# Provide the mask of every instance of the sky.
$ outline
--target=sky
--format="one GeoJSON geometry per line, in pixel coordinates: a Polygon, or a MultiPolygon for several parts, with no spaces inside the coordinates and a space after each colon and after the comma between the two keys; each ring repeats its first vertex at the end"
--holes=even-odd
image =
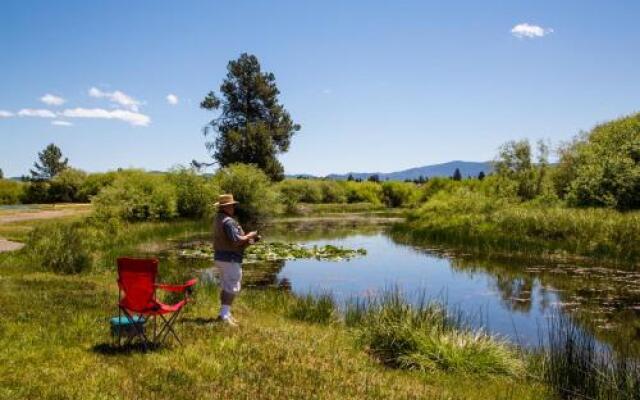
{"type": "Polygon", "coordinates": [[[209,90],[218,91],[229,61],[246,52],[257,55],[264,71],[275,73],[281,101],[302,129],[294,138],[289,152],[280,156],[287,173],[386,172],[454,160],[481,161],[492,159],[501,144],[512,139],[545,139],[555,145],[596,124],[640,110],[640,2],[636,1],[308,1],[63,1],[3,0],[0,4],[0,167],[8,177],[27,174],[39,151],[52,142],[58,145],[74,167],[93,172],[130,167],[161,171],[193,160],[208,160],[201,128],[216,114],[199,108],[199,103],[209,90]]]}

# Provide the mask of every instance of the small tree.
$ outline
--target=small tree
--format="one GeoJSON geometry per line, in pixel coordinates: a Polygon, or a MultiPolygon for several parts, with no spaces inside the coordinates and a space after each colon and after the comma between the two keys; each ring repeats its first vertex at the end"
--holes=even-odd
{"type": "Polygon", "coordinates": [[[4,179],[4,174],[2,169],[0,167],[0,179],[4,179]]]}
{"type": "Polygon", "coordinates": [[[528,140],[522,140],[520,141],[511,141],[501,146],[499,153],[498,160],[494,162],[494,168],[498,176],[513,180],[517,185],[517,196],[524,200],[530,200],[543,193],[548,175],[548,146],[542,141],[538,142],[537,164],[532,161],[532,153],[531,146],[528,140]]]}
{"type": "Polygon", "coordinates": [[[206,147],[222,168],[235,163],[253,164],[261,169],[273,180],[283,180],[285,170],[277,158],[278,154],[288,151],[292,137],[300,129],[300,125],[294,123],[290,115],[278,100],[279,91],[276,85],[274,73],[263,73],[259,62],[256,56],[244,53],[236,60],[229,61],[227,68],[228,73],[220,88],[223,99],[219,99],[213,91],[209,92],[200,105],[202,109],[211,110],[223,109],[221,115],[209,123],[204,130],[205,136],[213,132],[218,133],[214,141],[206,142],[206,147]]]}
{"type": "Polygon", "coordinates": [[[456,168],[453,174],[452,179],[456,181],[460,181],[462,179],[462,175],[459,169],[460,168],[456,168]]]}
{"type": "Polygon", "coordinates": [[[380,182],[380,178],[378,174],[373,174],[368,177],[368,181],[377,183],[380,182]]]}
{"type": "Polygon", "coordinates": [[[34,169],[30,170],[32,180],[39,181],[46,181],[51,179],[68,167],[68,158],[62,159],[62,153],[59,147],[52,143],[51,142],[43,151],[38,153],[38,158],[40,162],[36,161],[34,164],[34,169]]]}
{"type": "Polygon", "coordinates": [[[485,171],[480,171],[477,177],[477,179],[482,181],[486,176],[484,172],[485,171]]]}
{"type": "Polygon", "coordinates": [[[352,174],[350,173],[347,178],[347,181],[354,181],[354,178],[352,174]]]}

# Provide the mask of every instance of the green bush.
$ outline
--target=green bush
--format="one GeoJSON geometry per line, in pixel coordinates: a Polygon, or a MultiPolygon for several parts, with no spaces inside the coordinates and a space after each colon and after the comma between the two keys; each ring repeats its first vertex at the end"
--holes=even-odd
{"type": "Polygon", "coordinates": [[[49,203],[49,193],[50,183],[46,181],[32,181],[27,183],[26,183],[21,200],[21,203],[28,204],[49,203]]]}
{"type": "Polygon", "coordinates": [[[385,205],[389,207],[406,207],[414,203],[417,199],[418,191],[416,185],[412,183],[388,181],[382,184],[382,191],[385,205]]]}
{"type": "Polygon", "coordinates": [[[37,227],[30,234],[27,241],[25,249],[34,262],[42,267],[44,270],[62,274],[74,274],[82,272],[90,268],[92,260],[88,244],[82,229],[82,224],[78,223],[71,224],[65,223],[54,223],[37,227]]]}
{"type": "Polygon", "coordinates": [[[48,194],[48,202],[87,202],[88,198],[81,195],[81,191],[87,177],[87,174],[81,170],[73,168],[66,168],[50,180],[48,194]]]}
{"type": "Polygon", "coordinates": [[[327,180],[318,182],[322,195],[322,203],[347,203],[347,192],[343,184],[339,182],[330,180],[327,180]]]}
{"type": "Polygon", "coordinates": [[[174,186],[176,190],[177,202],[177,211],[180,216],[193,218],[209,215],[214,211],[214,204],[219,190],[214,183],[212,179],[207,179],[196,174],[193,170],[182,168],[178,168],[169,174],[169,180],[174,186]]]}
{"type": "Polygon", "coordinates": [[[80,201],[86,202],[90,201],[92,197],[96,195],[104,188],[111,185],[118,175],[118,172],[112,171],[104,173],[93,173],[88,175],[84,181],[79,191],[78,195],[81,200],[80,201]]]}
{"type": "Polygon", "coordinates": [[[221,169],[214,175],[214,181],[220,189],[221,193],[228,193],[233,194],[234,198],[241,203],[236,207],[237,216],[246,229],[253,229],[274,214],[279,209],[278,195],[266,174],[260,169],[251,165],[243,164],[234,164],[230,166],[221,169]]]}
{"type": "Polygon", "coordinates": [[[165,175],[150,174],[139,170],[128,170],[119,172],[112,185],[103,189],[92,200],[96,216],[106,219],[113,218],[120,218],[131,221],[154,220],[166,220],[177,216],[177,198],[176,189],[165,175]]]}
{"type": "Polygon", "coordinates": [[[640,208],[640,112],[633,115],[615,120],[595,127],[591,132],[582,139],[578,139],[562,153],[556,185],[562,187],[566,187],[566,181],[573,178],[569,186],[567,197],[572,204],[580,206],[603,206],[625,210],[640,208]]]}
{"type": "Polygon", "coordinates": [[[347,181],[342,183],[345,188],[346,196],[349,203],[367,202],[376,205],[381,205],[383,197],[382,188],[380,184],[376,182],[359,182],[347,181]]]}
{"type": "Polygon", "coordinates": [[[21,182],[12,181],[10,180],[0,179],[0,205],[8,205],[19,204],[23,197],[25,188],[25,184],[21,182]]]}
{"type": "Polygon", "coordinates": [[[287,179],[277,184],[276,189],[281,193],[282,197],[288,201],[291,201],[295,203],[299,202],[310,203],[321,203],[323,196],[322,190],[316,181],[293,179],[287,179]]]}

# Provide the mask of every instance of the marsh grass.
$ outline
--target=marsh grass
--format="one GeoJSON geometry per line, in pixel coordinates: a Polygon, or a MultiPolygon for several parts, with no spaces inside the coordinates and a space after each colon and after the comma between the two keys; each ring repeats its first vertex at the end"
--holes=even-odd
{"type": "Polygon", "coordinates": [[[547,384],[555,390],[562,399],[630,400],[640,399],[640,361],[624,349],[614,352],[598,343],[593,336],[578,326],[570,317],[557,313],[550,321],[548,343],[543,349],[540,360],[542,373],[547,384]]]}
{"type": "Polygon", "coordinates": [[[329,293],[322,293],[317,295],[309,294],[304,296],[296,297],[289,309],[289,315],[291,318],[306,322],[325,324],[335,323],[339,320],[336,303],[333,296],[329,293]]]}
{"type": "Polygon", "coordinates": [[[461,312],[449,312],[444,304],[421,297],[417,303],[411,304],[398,289],[388,289],[379,296],[363,300],[359,299],[351,300],[347,303],[345,314],[345,323],[357,330],[360,342],[369,349],[370,353],[379,359],[385,364],[396,368],[426,371],[442,371],[468,373],[516,375],[523,370],[523,365],[514,350],[506,342],[486,334],[483,330],[470,328],[461,312]]]}
{"type": "Polygon", "coordinates": [[[640,237],[640,212],[622,212],[604,209],[582,209],[565,207],[555,204],[519,203],[496,198],[477,192],[459,190],[453,193],[439,192],[419,209],[409,213],[407,220],[394,226],[393,233],[396,238],[403,241],[440,243],[456,246],[463,246],[465,250],[482,254],[498,253],[537,258],[555,258],[578,256],[613,264],[636,265],[640,260],[640,244],[631,237],[640,237]]]}

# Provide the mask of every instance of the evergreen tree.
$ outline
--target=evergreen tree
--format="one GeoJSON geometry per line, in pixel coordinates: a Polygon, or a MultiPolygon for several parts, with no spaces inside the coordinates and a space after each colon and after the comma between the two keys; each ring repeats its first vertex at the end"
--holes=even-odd
{"type": "Polygon", "coordinates": [[[32,180],[39,181],[49,180],[57,175],[68,167],[68,158],[62,159],[62,154],[61,149],[51,142],[43,151],[38,153],[38,157],[39,161],[34,162],[34,169],[30,170],[32,180]]]}
{"type": "Polygon", "coordinates": [[[4,174],[2,169],[0,167],[0,179],[4,179],[4,174]]]}
{"type": "Polygon", "coordinates": [[[484,172],[485,171],[480,171],[477,178],[479,180],[483,180],[486,176],[484,172]]]}
{"type": "Polygon", "coordinates": [[[354,178],[352,174],[350,173],[347,178],[347,181],[354,181],[354,178]]]}
{"type": "Polygon", "coordinates": [[[370,176],[369,175],[368,181],[373,182],[380,182],[380,178],[378,174],[374,174],[370,176]]]}
{"type": "Polygon", "coordinates": [[[278,154],[288,151],[292,136],[300,129],[300,125],[294,123],[290,115],[278,101],[279,90],[276,85],[274,73],[263,73],[259,62],[256,56],[244,53],[237,59],[229,62],[227,68],[228,73],[220,88],[222,99],[221,101],[212,90],[200,104],[201,108],[208,110],[217,110],[221,107],[221,115],[209,123],[204,130],[205,137],[213,132],[217,134],[213,141],[206,142],[206,146],[220,166],[224,167],[234,163],[253,164],[260,168],[273,180],[283,180],[285,170],[277,158],[278,154]]]}
{"type": "Polygon", "coordinates": [[[452,179],[456,181],[460,181],[462,178],[461,172],[460,172],[459,168],[456,168],[452,177],[452,179]]]}

